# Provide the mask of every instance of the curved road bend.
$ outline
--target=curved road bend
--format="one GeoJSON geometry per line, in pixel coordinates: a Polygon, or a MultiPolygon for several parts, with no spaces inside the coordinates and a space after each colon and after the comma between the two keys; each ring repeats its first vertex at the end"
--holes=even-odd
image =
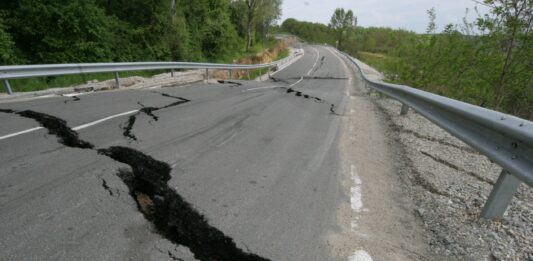
{"type": "Polygon", "coordinates": [[[342,152],[343,120],[350,112],[347,107],[355,80],[347,65],[327,46],[305,46],[305,55],[289,67],[275,74],[272,81],[211,84],[199,83],[184,87],[101,92],[71,97],[58,97],[0,104],[0,209],[0,247],[2,260],[196,260],[192,257],[215,260],[225,253],[240,253],[254,260],[371,260],[371,256],[379,260],[380,250],[367,246],[351,236],[346,237],[341,234],[357,233],[357,225],[352,224],[351,232],[344,227],[345,219],[356,219],[354,214],[345,213],[343,205],[351,206],[353,211],[372,211],[371,207],[363,206],[365,189],[357,188],[358,183],[342,152]],[[165,165],[169,167],[169,179],[152,183],[167,194],[158,198],[149,192],[134,190],[150,187],[142,182],[137,188],[127,181],[144,174],[165,172],[165,165]],[[163,211],[157,200],[178,202],[163,211]],[[168,215],[172,216],[162,225],[153,225],[168,215]],[[223,238],[209,238],[211,231],[223,238]],[[120,153],[109,148],[123,148],[120,153]]]}

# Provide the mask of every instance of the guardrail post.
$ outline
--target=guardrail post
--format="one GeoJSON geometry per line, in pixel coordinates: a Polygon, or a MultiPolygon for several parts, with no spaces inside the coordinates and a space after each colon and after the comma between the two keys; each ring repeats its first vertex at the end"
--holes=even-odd
{"type": "Polygon", "coordinates": [[[250,80],[250,74],[251,70],[249,68],[247,71],[247,80],[250,80]]]}
{"type": "Polygon", "coordinates": [[[406,115],[408,113],[409,109],[408,105],[407,105],[403,103],[402,104],[400,115],[406,115]]]}
{"type": "Polygon", "coordinates": [[[210,69],[206,68],[205,81],[208,82],[209,78],[209,70],[210,69]]]}
{"type": "Polygon", "coordinates": [[[120,86],[120,79],[119,72],[115,72],[115,81],[116,85],[115,88],[119,88],[120,86]]]}
{"type": "Polygon", "coordinates": [[[260,77],[259,75],[259,81],[263,80],[262,79],[262,75],[263,77],[262,72],[262,68],[259,68],[259,73],[260,77]]]}
{"type": "Polygon", "coordinates": [[[487,219],[501,219],[512,199],[521,181],[503,169],[497,181],[492,190],[490,195],[485,204],[481,213],[481,217],[487,219]]]}
{"type": "Polygon", "coordinates": [[[233,79],[233,70],[229,69],[228,72],[229,70],[229,78],[230,80],[233,79]]]}
{"type": "Polygon", "coordinates": [[[171,77],[174,77],[175,70],[173,69],[171,69],[171,73],[170,71],[171,75],[171,77]]]}
{"type": "Polygon", "coordinates": [[[10,95],[14,94],[13,93],[9,82],[6,78],[5,80],[2,81],[4,81],[4,85],[7,93],[10,95]]]}

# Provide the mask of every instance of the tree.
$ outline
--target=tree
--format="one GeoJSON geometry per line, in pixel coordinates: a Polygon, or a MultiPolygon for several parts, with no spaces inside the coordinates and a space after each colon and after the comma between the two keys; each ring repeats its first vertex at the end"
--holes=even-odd
{"type": "Polygon", "coordinates": [[[6,32],[5,27],[1,18],[0,19],[0,65],[6,65],[13,64],[18,60],[15,54],[14,48],[14,43],[12,40],[11,36],[6,32]]]}
{"type": "Polygon", "coordinates": [[[256,39],[256,34],[258,31],[262,33],[262,37],[267,34],[268,28],[274,24],[281,16],[281,6],[282,0],[236,0],[232,1],[233,17],[233,21],[237,23],[243,29],[246,42],[246,51],[248,51],[254,43],[256,39]],[[245,17],[244,23],[240,22],[243,16],[245,17]]]}
{"type": "Polygon", "coordinates": [[[67,0],[55,1],[19,0],[6,8],[11,8],[5,20],[9,32],[25,59],[34,63],[57,63],[89,61],[93,62],[108,61],[111,56],[111,47],[113,43],[107,40],[113,38],[111,34],[112,20],[107,17],[102,9],[97,6],[94,1],[71,1],[67,0]]]}
{"type": "Polygon", "coordinates": [[[351,10],[346,11],[342,8],[337,8],[331,18],[329,26],[334,30],[336,37],[337,42],[338,40],[338,47],[341,48],[343,47],[343,42],[347,31],[352,29],[356,27],[357,23],[357,19],[351,10]]]}
{"type": "Polygon", "coordinates": [[[254,20],[257,13],[257,10],[264,0],[245,0],[246,5],[247,9],[246,18],[246,49],[247,51],[251,48],[253,39],[252,37],[253,37],[252,33],[254,20]]]}
{"type": "Polygon", "coordinates": [[[487,15],[483,18],[478,19],[478,25],[481,30],[487,30],[490,32],[487,36],[487,42],[492,43],[496,49],[500,49],[502,54],[497,61],[496,67],[497,71],[493,75],[496,77],[493,82],[495,94],[493,102],[493,106],[497,109],[501,107],[507,95],[512,95],[508,90],[511,81],[516,81],[517,74],[525,73],[529,73],[529,79],[524,84],[523,88],[533,96],[533,85],[531,84],[533,63],[533,52],[531,46],[533,46],[533,0],[485,0],[484,3],[491,7],[492,16],[487,15]]]}

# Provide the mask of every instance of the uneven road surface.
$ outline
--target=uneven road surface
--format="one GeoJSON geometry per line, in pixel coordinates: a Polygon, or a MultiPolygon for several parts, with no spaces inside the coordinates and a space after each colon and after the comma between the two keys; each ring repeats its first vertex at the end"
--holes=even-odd
{"type": "Polygon", "coordinates": [[[349,206],[358,195],[345,182],[351,182],[343,165],[342,152],[343,122],[354,83],[352,71],[331,47],[305,46],[305,55],[295,63],[274,75],[274,80],[263,82],[241,81],[212,84],[200,83],[181,87],[101,92],[71,97],[55,97],[0,104],[0,260],[316,260],[370,260],[368,255],[379,256],[378,250],[368,249],[349,257],[362,246],[357,240],[333,236],[342,233],[342,203],[349,206]]]}

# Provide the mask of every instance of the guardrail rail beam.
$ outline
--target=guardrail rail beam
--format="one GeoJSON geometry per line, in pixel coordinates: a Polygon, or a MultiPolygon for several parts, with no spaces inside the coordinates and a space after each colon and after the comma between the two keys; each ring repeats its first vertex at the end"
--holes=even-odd
{"type": "Polygon", "coordinates": [[[371,89],[385,95],[402,103],[401,115],[405,115],[410,108],[452,135],[475,149],[481,154],[486,156],[505,170],[500,175],[481,213],[481,218],[492,219],[501,219],[510,203],[521,181],[533,188],[533,122],[523,119],[431,93],[403,85],[392,84],[374,80],[367,77],[356,60],[345,53],[341,53],[357,70],[365,85],[371,89]]]}

